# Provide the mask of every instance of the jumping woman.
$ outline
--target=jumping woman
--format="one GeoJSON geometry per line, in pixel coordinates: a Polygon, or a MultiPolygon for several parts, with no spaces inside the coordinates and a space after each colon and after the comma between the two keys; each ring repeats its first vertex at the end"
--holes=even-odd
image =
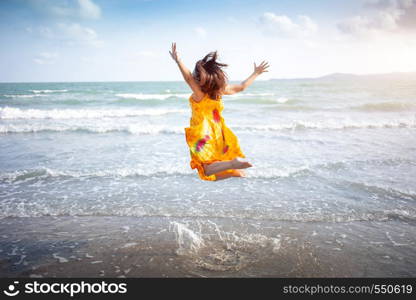
{"type": "Polygon", "coordinates": [[[197,168],[200,179],[213,181],[233,177],[244,177],[243,169],[248,168],[252,166],[249,162],[239,161],[238,157],[243,158],[245,157],[240,148],[238,140],[232,131],[227,127],[221,114],[223,109],[222,95],[230,95],[240,92],[244,90],[253,83],[257,76],[267,71],[268,63],[264,61],[258,66],[254,63],[254,71],[248,78],[239,84],[228,84],[226,74],[222,69],[228,65],[217,62],[217,52],[211,52],[202,59],[197,62],[192,73],[181,61],[176,50],[176,43],[173,43],[170,53],[171,57],[177,64],[182,74],[185,81],[189,85],[193,92],[190,97],[189,101],[192,111],[192,116],[190,122],[190,127],[185,128],[186,140],[190,150],[191,160],[190,164],[192,169],[197,168]]]}

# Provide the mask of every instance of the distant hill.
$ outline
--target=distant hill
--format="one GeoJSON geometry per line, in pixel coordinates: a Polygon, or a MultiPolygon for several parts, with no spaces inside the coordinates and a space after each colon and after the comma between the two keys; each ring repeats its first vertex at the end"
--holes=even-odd
{"type": "Polygon", "coordinates": [[[344,80],[355,79],[358,77],[360,77],[360,75],[345,73],[333,73],[331,74],[330,74],[316,78],[314,79],[327,79],[344,80]]]}
{"type": "Polygon", "coordinates": [[[324,76],[317,78],[318,79],[324,79],[345,80],[366,79],[383,79],[387,80],[402,79],[416,79],[416,72],[393,72],[393,73],[371,74],[358,75],[354,74],[342,73],[335,73],[324,76]]]}
{"type": "Polygon", "coordinates": [[[394,73],[371,74],[366,74],[362,75],[346,73],[334,73],[319,77],[303,78],[279,79],[277,78],[269,80],[349,80],[366,79],[371,80],[369,79],[388,80],[416,80],[416,72],[392,72],[394,73]]]}

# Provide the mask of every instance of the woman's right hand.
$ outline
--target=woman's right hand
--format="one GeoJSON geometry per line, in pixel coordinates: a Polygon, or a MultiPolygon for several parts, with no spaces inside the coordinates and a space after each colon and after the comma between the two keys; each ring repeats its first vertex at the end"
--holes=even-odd
{"type": "Polygon", "coordinates": [[[255,62],[254,65],[254,73],[258,75],[259,75],[265,72],[268,72],[267,68],[269,68],[269,66],[268,62],[264,61],[258,66],[257,66],[255,62]]]}
{"type": "Polygon", "coordinates": [[[171,51],[169,51],[170,54],[172,58],[175,62],[178,62],[179,58],[176,50],[176,43],[174,42],[173,44],[172,42],[171,51]]]}

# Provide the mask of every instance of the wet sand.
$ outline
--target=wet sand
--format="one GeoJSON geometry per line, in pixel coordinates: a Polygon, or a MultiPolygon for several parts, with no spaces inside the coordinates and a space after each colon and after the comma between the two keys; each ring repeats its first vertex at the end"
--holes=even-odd
{"type": "Polygon", "coordinates": [[[299,222],[217,218],[176,218],[155,216],[151,217],[106,217],[102,216],[74,217],[5,218],[0,220],[0,277],[7,277],[412,277],[416,276],[416,231],[405,220],[388,219],[384,221],[332,222],[299,222]]]}

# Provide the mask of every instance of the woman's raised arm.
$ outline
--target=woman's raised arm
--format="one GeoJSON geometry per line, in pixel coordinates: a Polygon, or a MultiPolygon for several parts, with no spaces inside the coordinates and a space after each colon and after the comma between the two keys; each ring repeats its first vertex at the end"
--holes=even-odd
{"type": "Polygon", "coordinates": [[[202,99],[204,95],[204,94],[201,90],[199,85],[195,80],[192,75],[191,71],[186,67],[180,59],[178,54],[176,50],[176,43],[172,43],[172,47],[170,52],[169,50],[169,52],[172,58],[177,64],[182,74],[184,79],[188,85],[189,85],[193,92],[193,98],[197,101],[202,99]]]}
{"type": "Polygon", "coordinates": [[[255,62],[254,65],[254,70],[252,74],[245,80],[239,84],[227,85],[225,89],[224,94],[229,95],[234,94],[240,92],[244,90],[250,85],[252,84],[257,77],[259,75],[265,72],[268,72],[267,67],[268,69],[269,65],[266,61],[263,61],[258,67],[255,62]]]}

